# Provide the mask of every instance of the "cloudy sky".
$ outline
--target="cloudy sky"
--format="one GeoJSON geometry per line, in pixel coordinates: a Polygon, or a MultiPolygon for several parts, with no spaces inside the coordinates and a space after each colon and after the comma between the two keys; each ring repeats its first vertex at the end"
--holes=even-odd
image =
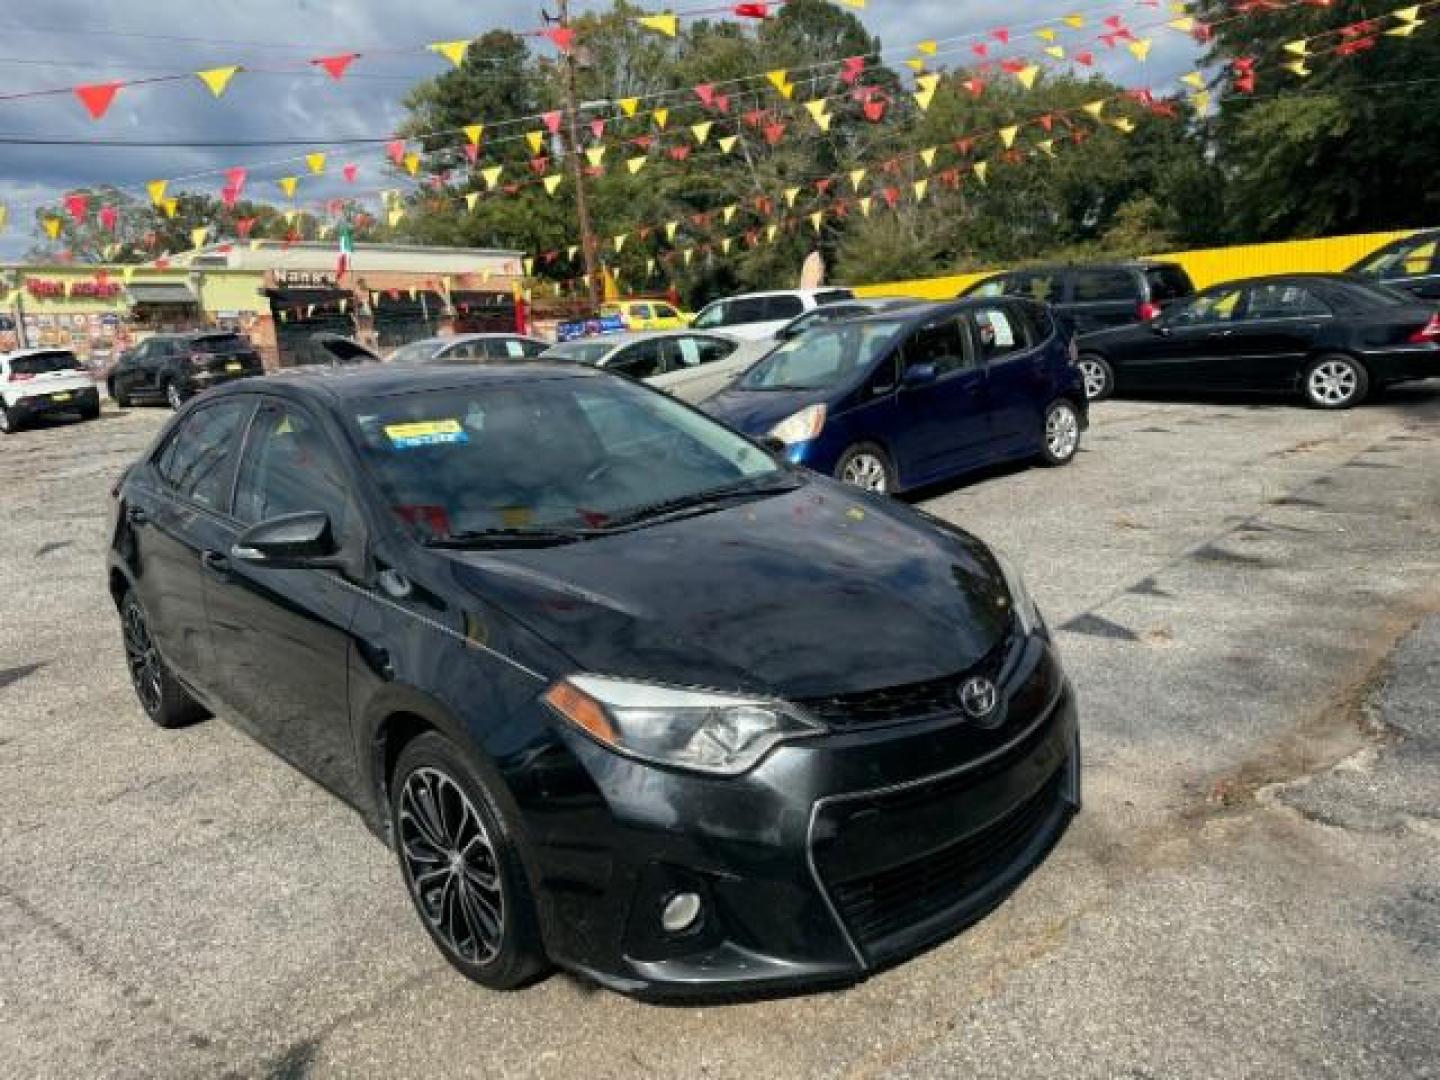
{"type": "MultiPolygon", "coordinates": [[[[399,103],[409,84],[443,70],[446,62],[422,48],[427,42],[476,36],[493,27],[534,28],[542,0],[490,0],[483,4],[459,4],[452,0],[136,0],[123,4],[81,0],[27,0],[0,11],[0,203],[9,206],[10,225],[0,236],[0,260],[17,258],[31,243],[34,207],[58,204],[67,188],[107,181],[143,194],[144,182],[156,178],[196,177],[175,187],[217,191],[224,181],[217,171],[242,164],[252,170],[247,195],[278,201],[272,178],[304,169],[286,159],[348,139],[382,137],[403,115],[399,103]],[[124,88],[103,120],[93,122],[72,94],[19,98],[7,95],[238,64],[247,66],[218,101],[196,80],[124,88]],[[338,85],[317,69],[296,72],[310,57],[353,51],[363,54],[338,85]],[[92,140],[216,143],[226,145],[175,149],[93,145],[92,140]],[[297,147],[238,144],[303,139],[297,147]],[[4,140],[54,140],[56,145],[18,145],[4,140]]],[[[969,42],[961,37],[1003,26],[1030,28],[1069,12],[1084,13],[1093,25],[1069,38],[1093,45],[1099,19],[1120,12],[1135,27],[1155,26],[1165,16],[1141,0],[971,0],[872,0],[860,17],[883,39],[887,62],[897,67],[919,40],[938,39],[951,65],[968,56],[969,42]]],[[[1100,51],[1103,71],[1129,85],[1162,85],[1194,60],[1186,37],[1163,29],[1153,32],[1156,48],[1145,67],[1123,50],[1100,51]]],[[[378,147],[333,151],[331,161],[356,161],[362,171],[356,188],[369,191],[381,183],[378,147]]],[[[605,0],[573,0],[576,11],[608,6],[605,0]]],[[[306,186],[311,198],[327,194],[316,181],[306,186]]],[[[711,4],[677,0],[678,10],[711,4]]]]}

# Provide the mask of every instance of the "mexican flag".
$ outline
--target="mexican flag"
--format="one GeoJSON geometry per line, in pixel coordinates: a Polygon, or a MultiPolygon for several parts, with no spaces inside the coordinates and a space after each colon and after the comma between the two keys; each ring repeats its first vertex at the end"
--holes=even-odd
{"type": "Polygon", "coordinates": [[[353,254],[353,238],[351,228],[347,225],[340,230],[339,237],[339,247],[337,261],[337,279],[344,279],[350,271],[353,254]]]}

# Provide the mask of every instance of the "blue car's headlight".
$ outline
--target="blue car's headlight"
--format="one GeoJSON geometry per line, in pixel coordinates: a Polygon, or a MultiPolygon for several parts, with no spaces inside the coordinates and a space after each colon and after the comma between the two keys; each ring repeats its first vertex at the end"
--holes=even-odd
{"type": "Polygon", "coordinates": [[[817,403],[801,410],[773,427],[768,434],[788,446],[804,443],[812,440],[819,436],[825,425],[828,410],[825,404],[817,403]]]}

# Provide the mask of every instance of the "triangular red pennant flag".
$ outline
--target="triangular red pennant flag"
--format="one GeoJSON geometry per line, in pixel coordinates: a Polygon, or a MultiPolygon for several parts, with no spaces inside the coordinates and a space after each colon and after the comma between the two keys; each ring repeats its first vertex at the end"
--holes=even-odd
{"type": "Polygon", "coordinates": [[[110,231],[114,231],[118,222],[118,212],[115,207],[107,206],[100,209],[99,213],[99,217],[102,227],[110,231]]]}
{"type": "Polygon", "coordinates": [[[559,26],[548,29],[543,34],[559,51],[570,52],[574,42],[575,31],[568,27],[559,26]]]}
{"type": "Polygon", "coordinates": [[[989,50],[989,45],[984,42],[977,42],[971,46],[972,51],[978,56],[982,58],[988,56],[989,50]]]}
{"type": "Polygon", "coordinates": [[[402,164],[406,153],[406,145],[404,140],[394,140],[386,143],[386,154],[397,167],[402,164]]]}
{"type": "Polygon", "coordinates": [[[334,81],[340,81],[353,61],[359,57],[359,53],[346,53],[312,59],[310,63],[322,67],[334,81]]]}
{"type": "Polygon", "coordinates": [[[72,219],[78,223],[83,221],[88,211],[88,198],[85,194],[77,193],[66,197],[65,206],[72,219]]]}
{"type": "Polygon", "coordinates": [[[963,87],[972,94],[973,97],[978,98],[983,95],[986,85],[982,79],[976,78],[971,78],[962,83],[963,87]]]}
{"type": "Polygon", "coordinates": [[[1117,15],[1109,15],[1103,21],[1104,25],[1113,29],[1119,29],[1123,24],[1123,16],[1117,15]]]}
{"type": "Polygon", "coordinates": [[[652,136],[648,135],[634,137],[630,142],[635,146],[648,152],[651,147],[654,140],[652,136]]]}
{"type": "Polygon", "coordinates": [[[783,139],[786,128],[783,123],[776,123],[767,126],[764,131],[764,135],[767,141],[772,145],[776,145],[783,139]]]}
{"type": "Polygon", "coordinates": [[[355,183],[358,173],[358,166],[353,163],[346,163],[342,169],[342,176],[347,183],[355,183]]]}
{"type": "Polygon", "coordinates": [[[691,147],[687,145],[680,145],[670,149],[670,156],[677,161],[685,161],[689,156],[691,151],[691,147]]]}
{"type": "Polygon", "coordinates": [[[1075,62],[1087,67],[1093,66],[1095,62],[1095,58],[1093,52],[1087,51],[1082,51],[1074,54],[1073,58],[1075,62]]]}
{"type": "Polygon", "coordinates": [[[464,148],[465,155],[470,164],[475,164],[478,160],[478,156],[480,148],[477,144],[467,143],[464,148]]]}
{"type": "Polygon", "coordinates": [[[247,180],[248,172],[245,167],[232,167],[226,171],[227,184],[235,189],[237,194],[242,191],[247,180]]]}
{"type": "Polygon", "coordinates": [[[746,123],[753,127],[760,127],[767,117],[766,110],[753,110],[746,113],[743,118],[746,123]]]}
{"type": "Polygon", "coordinates": [[[706,84],[695,86],[694,91],[701,101],[706,107],[712,107],[715,97],[715,91],[712,85],[706,84]]]}
{"type": "Polygon", "coordinates": [[[898,201],[900,193],[898,188],[891,186],[884,189],[882,193],[886,202],[891,208],[895,207],[898,201]]]}
{"type": "Polygon", "coordinates": [[[957,151],[963,155],[969,155],[973,149],[975,142],[974,138],[970,137],[963,137],[956,140],[954,144],[957,151]]]}
{"type": "Polygon", "coordinates": [[[530,166],[537,175],[544,175],[549,169],[550,159],[544,156],[532,158],[530,161],[530,166]]]}
{"type": "Polygon", "coordinates": [[[769,4],[761,2],[747,2],[735,4],[732,10],[736,17],[745,18],[764,19],[769,16],[769,4]]]}
{"type": "Polygon", "coordinates": [[[1054,117],[1050,114],[1045,114],[1039,118],[1039,122],[1046,132],[1053,132],[1054,122],[1054,117]]]}
{"type": "Polygon", "coordinates": [[[991,31],[991,35],[994,39],[1002,44],[1008,44],[1011,37],[1010,31],[1006,28],[998,28],[991,31]]]}
{"type": "Polygon", "coordinates": [[[864,114],[867,120],[877,123],[884,119],[886,112],[886,103],[882,100],[868,100],[863,107],[864,114]]]}
{"type": "Polygon", "coordinates": [[[833,182],[833,178],[826,178],[816,182],[817,191],[822,195],[828,194],[833,182]]]}
{"type": "Polygon", "coordinates": [[[606,128],[606,123],[604,119],[597,118],[591,121],[590,129],[594,138],[598,140],[603,138],[606,128]]]}
{"type": "Polygon", "coordinates": [[[714,99],[714,108],[719,112],[723,114],[728,114],[730,107],[730,100],[729,95],[717,94],[714,99]]]}
{"type": "Polygon", "coordinates": [[[224,206],[228,209],[233,209],[239,197],[239,190],[233,185],[228,184],[221,189],[221,200],[224,206]]]}
{"type": "Polygon", "coordinates": [[[237,219],[235,223],[237,235],[242,239],[248,238],[257,219],[254,217],[243,218],[237,219]]]}
{"type": "Polygon", "coordinates": [[[109,82],[111,83],[83,85],[74,87],[73,91],[88,111],[93,119],[98,120],[104,116],[111,106],[116,95],[123,83],[119,82],[109,82]]]}
{"type": "Polygon", "coordinates": [[[1006,59],[1001,62],[1001,69],[1010,74],[1015,74],[1025,69],[1027,65],[1025,61],[1016,59],[1006,59]]]}
{"type": "Polygon", "coordinates": [[[865,71],[866,61],[864,57],[851,57],[845,59],[842,63],[841,79],[848,85],[853,85],[865,71]]]}
{"type": "Polygon", "coordinates": [[[542,119],[547,130],[551,135],[555,135],[559,132],[564,113],[558,110],[543,113],[542,119]]]}

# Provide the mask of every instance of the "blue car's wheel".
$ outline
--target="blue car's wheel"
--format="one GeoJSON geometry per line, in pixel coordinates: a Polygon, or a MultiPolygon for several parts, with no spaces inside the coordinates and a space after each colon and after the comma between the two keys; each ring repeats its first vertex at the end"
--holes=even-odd
{"type": "Polygon", "coordinates": [[[1078,413],[1074,405],[1069,400],[1061,399],[1053,403],[1046,412],[1042,455],[1046,463],[1053,466],[1065,465],[1071,462],[1079,449],[1081,425],[1078,413]]]}
{"type": "Polygon", "coordinates": [[[895,470],[890,458],[882,448],[871,443],[860,443],[848,449],[837,464],[835,476],[844,483],[881,494],[894,493],[897,485],[895,470]]]}

